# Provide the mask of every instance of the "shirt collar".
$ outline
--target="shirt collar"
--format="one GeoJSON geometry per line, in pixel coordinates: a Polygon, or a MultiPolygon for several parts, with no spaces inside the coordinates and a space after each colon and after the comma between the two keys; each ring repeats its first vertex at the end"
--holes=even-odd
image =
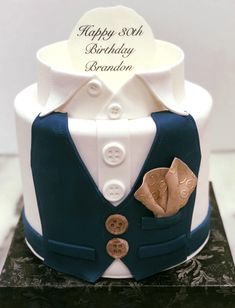
{"type": "Polygon", "coordinates": [[[174,88],[172,73],[170,69],[161,71],[154,71],[138,72],[122,86],[118,92],[114,93],[96,75],[88,73],[69,73],[51,68],[51,81],[49,95],[45,106],[44,106],[40,115],[44,116],[54,111],[68,112],[70,117],[86,119],[114,119],[121,118],[132,119],[147,116],[156,111],[168,110],[181,115],[186,115],[188,114],[184,107],[184,100],[176,95],[174,88]]]}

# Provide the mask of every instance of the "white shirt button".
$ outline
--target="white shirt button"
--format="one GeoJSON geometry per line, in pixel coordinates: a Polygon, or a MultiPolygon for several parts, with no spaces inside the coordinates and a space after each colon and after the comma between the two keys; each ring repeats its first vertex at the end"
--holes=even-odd
{"type": "Polygon", "coordinates": [[[119,119],[121,117],[122,113],[122,106],[120,104],[116,103],[111,103],[108,107],[108,115],[110,119],[119,119]]]}
{"type": "Polygon", "coordinates": [[[87,89],[88,93],[92,96],[98,96],[100,93],[102,89],[102,83],[98,80],[94,79],[90,81],[89,81],[87,85],[87,89]]]}
{"type": "Polygon", "coordinates": [[[107,182],[106,182],[103,188],[103,194],[105,198],[109,201],[119,201],[124,195],[126,190],[124,185],[121,181],[115,180],[111,180],[107,182]]]}
{"type": "Polygon", "coordinates": [[[113,143],[109,143],[103,147],[103,158],[105,162],[109,165],[113,166],[121,164],[124,161],[126,153],[125,149],[120,143],[112,142],[113,143]]]}

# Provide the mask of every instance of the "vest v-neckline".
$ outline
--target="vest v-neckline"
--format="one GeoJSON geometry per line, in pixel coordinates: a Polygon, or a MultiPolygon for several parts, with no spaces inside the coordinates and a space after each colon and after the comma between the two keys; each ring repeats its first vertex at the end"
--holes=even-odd
{"type": "Polygon", "coordinates": [[[139,173],[138,174],[133,185],[131,189],[127,195],[118,206],[115,206],[105,198],[95,182],[84,162],[73,140],[68,127],[68,113],[65,113],[66,123],[66,132],[68,139],[69,142],[74,153],[76,157],[76,162],[79,164],[94,190],[94,193],[96,193],[101,202],[105,204],[113,210],[111,211],[118,211],[122,209],[127,205],[129,200],[134,197],[134,192],[138,189],[137,185],[140,179],[143,178],[144,174],[144,170],[146,170],[151,157],[153,151],[157,149],[160,143],[160,137],[159,139],[160,131],[160,126],[157,126],[157,122],[153,119],[153,114],[166,113],[166,111],[158,111],[160,112],[155,112],[151,114],[151,118],[152,118],[156,126],[156,130],[155,135],[148,154],[147,155],[139,173]]]}

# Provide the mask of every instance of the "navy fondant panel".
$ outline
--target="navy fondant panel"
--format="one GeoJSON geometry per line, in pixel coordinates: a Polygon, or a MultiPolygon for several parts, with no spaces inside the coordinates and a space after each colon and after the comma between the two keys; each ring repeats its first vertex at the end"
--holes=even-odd
{"type": "Polygon", "coordinates": [[[157,229],[172,228],[170,227],[180,222],[182,218],[183,213],[180,209],[180,211],[174,215],[166,217],[159,217],[161,218],[153,217],[142,217],[142,229],[145,230],[157,229]]]}
{"type": "Polygon", "coordinates": [[[157,256],[162,255],[166,255],[175,251],[182,248],[185,249],[186,247],[186,237],[185,235],[181,235],[175,239],[167,242],[151,245],[144,246],[140,247],[139,252],[139,254],[140,258],[144,258],[157,256]]]}
{"type": "Polygon", "coordinates": [[[92,282],[96,281],[114,260],[106,251],[106,243],[114,237],[105,229],[105,222],[108,216],[117,213],[124,215],[129,223],[128,230],[121,237],[127,240],[129,244],[129,252],[122,260],[128,267],[136,279],[140,279],[185,260],[189,250],[188,244],[191,234],[190,229],[195,197],[195,190],[191,195],[187,204],[177,215],[166,220],[154,218],[152,213],[134,198],[134,193],[141,185],[144,174],[151,169],[159,167],[170,167],[175,156],[186,163],[193,172],[198,175],[201,155],[198,134],[195,122],[191,116],[182,116],[166,111],[153,113],[152,117],[157,127],[157,132],[150,151],[141,171],[131,191],[125,199],[119,206],[115,207],[105,199],[90,175],[79,154],[73,142],[68,129],[68,119],[67,114],[55,112],[44,117],[37,117],[34,122],[32,128],[31,166],[42,226],[43,238],[43,253],[46,264],[59,270],[76,276],[92,282]],[[140,247],[150,245],[157,247],[158,253],[148,258],[139,258],[139,251],[140,247]],[[167,243],[178,242],[178,238],[183,239],[177,250],[173,244],[167,248],[167,243]]]}
{"type": "MultiPolygon", "coordinates": [[[[210,223],[211,207],[209,207],[208,213],[206,217],[202,223],[195,229],[190,233],[190,237],[187,240],[187,250],[188,248],[187,254],[188,256],[192,254],[200,247],[204,244],[209,235],[210,223]]],[[[29,243],[36,253],[44,259],[43,244],[43,237],[33,229],[27,220],[23,211],[24,231],[26,236],[29,243]]],[[[175,253],[172,256],[172,252],[168,257],[175,258],[175,253]]],[[[144,250],[146,251],[148,250],[148,246],[144,246],[144,250]]],[[[62,267],[61,269],[57,267],[57,269],[66,272],[62,267]]],[[[183,244],[185,244],[185,236],[183,236],[183,244]]],[[[145,257],[150,257],[149,253],[147,252],[145,257]]],[[[150,245],[150,252],[152,247],[158,245],[150,245]]],[[[147,273],[146,276],[153,274],[151,273],[147,273]]],[[[177,263],[176,259],[174,259],[173,262],[177,263]]],[[[163,256],[162,260],[167,256],[163,256]]],[[[51,267],[55,268],[55,264],[51,267]]],[[[176,254],[178,254],[177,250],[176,254]]],[[[141,252],[141,246],[140,249],[141,252]]],[[[159,255],[159,250],[158,253],[159,255]]]]}
{"type": "Polygon", "coordinates": [[[95,260],[95,249],[90,247],[74,245],[69,244],[55,241],[53,240],[48,240],[48,249],[62,255],[68,256],[76,258],[86,259],[91,260],[95,260]]]}

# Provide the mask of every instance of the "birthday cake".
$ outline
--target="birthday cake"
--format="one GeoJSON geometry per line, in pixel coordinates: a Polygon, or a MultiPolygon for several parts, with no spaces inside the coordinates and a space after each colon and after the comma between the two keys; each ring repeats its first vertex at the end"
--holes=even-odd
{"type": "Polygon", "coordinates": [[[25,240],[32,252],[48,266],[60,271],[94,283],[101,277],[142,279],[177,265],[189,259],[202,249],[209,237],[210,212],[208,192],[209,144],[209,122],[212,104],[211,96],[206,90],[184,79],[184,53],[179,47],[166,41],[156,40],[150,28],[143,18],[130,9],[120,6],[111,8],[97,8],[86,13],[79,21],[68,40],[49,45],[37,51],[38,77],[37,84],[31,85],[19,93],[15,100],[17,134],[22,177],[24,202],[23,217],[25,240]]]}

